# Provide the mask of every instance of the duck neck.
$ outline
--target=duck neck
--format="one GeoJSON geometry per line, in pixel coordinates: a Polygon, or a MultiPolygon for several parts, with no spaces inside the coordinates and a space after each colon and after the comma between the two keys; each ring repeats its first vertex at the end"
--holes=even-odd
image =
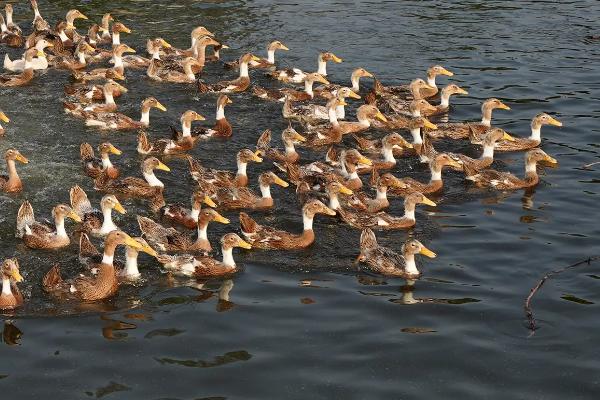
{"type": "Polygon", "coordinates": [[[113,266],[114,255],[115,251],[117,245],[114,243],[106,243],[105,246],[103,254],[102,262],[100,262],[104,265],[106,265],[113,266]]]}
{"type": "Polygon", "coordinates": [[[201,210],[201,206],[198,204],[194,203],[192,206],[190,213],[190,218],[196,221],[197,221],[199,215],[201,210]]]}
{"type": "Polygon", "coordinates": [[[436,166],[435,163],[432,163],[430,167],[431,177],[431,181],[441,181],[442,179],[442,170],[441,168],[436,166]]]}
{"type": "Polygon", "coordinates": [[[286,156],[287,155],[295,154],[296,153],[295,146],[293,142],[294,141],[285,141],[284,143],[286,156]]]}
{"type": "Polygon", "coordinates": [[[418,269],[417,269],[415,261],[414,254],[405,253],[404,255],[405,263],[405,268],[406,272],[412,275],[418,275],[419,273],[418,269]]]}
{"type": "Polygon", "coordinates": [[[4,20],[2,20],[2,22],[0,24],[0,28],[1,32],[6,32],[8,29],[6,24],[4,20]]]}
{"type": "Polygon", "coordinates": [[[541,129],[542,125],[536,121],[533,121],[531,125],[531,134],[530,139],[533,140],[537,141],[541,141],[541,129]]]}
{"type": "Polygon", "coordinates": [[[247,174],[247,164],[246,162],[238,161],[237,164],[238,169],[237,170],[237,176],[246,176],[247,174]]]}
{"type": "Polygon", "coordinates": [[[105,90],[104,93],[105,100],[105,104],[114,105],[115,103],[112,90],[105,90]]]}
{"type": "Polygon", "coordinates": [[[20,179],[17,173],[16,165],[15,160],[10,159],[8,160],[7,161],[7,168],[9,180],[9,182],[15,182],[20,181],[20,179]]]}
{"type": "Polygon", "coordinates": [[[186,63],[183,69],[187,79],[191,80],[195,80],[195,75],[192,69],[192,65],[188,63],[186,63]]]}
{"type": "Polygon", "coordinates": [[[240,78],[247,78],[249,77],[248,70],[248,64],[247,62],[244,62],[240,63],[240,69],[239,74],[240,78]]]}
{"type": "Polygon", "coordinates": [[[114,68],[122,68],[123,66],[122,55],[120,54],[114,54],[113,57],[114,68]]]}
{"type": "Polygon", "coordinates": [[[60,215],[55,217],[56,235],[60,237],[68,237],[67,233],[65,229],[64,218],[64,216],[60,215]]]}
{"type": "Polygon", "coordinates": [[[37,18],[43,19],[39,11],[37,4],[34,6],[32,6],[34,13],[34,24],[37,18]]]}
{"type": "Polygon", "coordinates": [[[485,125],[483,126],[491,127],[492,111],[492,109],[484,106],[483,108],[482,106],[482,117],[481,124],[485,125]]]}
{"type": "Polygon", "coordinates": [[[64,30],[60,30],[59,33],[59,37],[63,43],[64,43],[70,40],[69,39],[64,30]]]}
{"type": "Polygon", "coordinates": [[[494,143],[490,144],[485,144],[483,148],[483,152],[481,158],[488,158],[493,159],[494,155],[494,143]]]}
{"type": "Polygon", "coordinates": [[[190,121],[186,119],[182,119],[182,136],[185,137],[190,137],[191,135],[191,121],[190,121]]]}
{"type": "Polygon", "coordinates": [[[103,153],[101,154],[102,166],[103,170],[113,167],[113,166],[110,160],[108,153],[103,153]]]}
{"type": "Polygon", "coordinates": [[[33,68],[32,61],[33,60],[29,57],[26,57],[25,60],[24,66],[24,70],[29,70],[33,68]]]}
{"type": "Polygon", "coordinates": [[[411,111],[411,116],[414,118],[418,118],[422,116],[420,108],[416,108],[411,111]]]}
{"type": "Polygon", "coordinates": [[[340,209],[340,206],[338,194],[336,193],[331,192],[330,194],[329,192],[329,208],[336,210],[340,209]]]}
{"type": "Polygon", "coordinates": [[[311,98],[314,97],[313,88],[314,81],[312,80],[307,79],[304,83],[305,83],[305,87],[304,90],[311,98]]]}
{"type": "Polygon", "coordinates": [[[352,74],[351,79],[352,86],[351,89],[355,92],[359,92],[360,90],[360,76],[358,76],[354,74],[352,74]]]}
{"type": "Polygon", "coordinates": [[[436,75],[434,74],[428,74],[427,79],[427,83],[428,85],[434,87],[432,88],[437,88],[436,81],[436,75]]]}
{"type": "Polygon", "coordinates": [[[216,120],[220,120],[225,118],[224,110],[224,106],[223,104],[219,104],[217,107],[216,114],[216,120]]]}
{"type": "Polygon", "coordinates": [[[236,266],[235,262],[233,258],[233,248],[223,246],[222,249],[223,258],[222,259],[222,263],[227,266],[233,268],[236,266]]]}
{"type": "Polygon", "coordinates": [[[112,45],[114,46],[119,45],[121,44],[120,39],[120,32],[113,32],[112,35],[112,45]]]}
{"type": "Polygon", "coordinates": [[[329,122],[334,126],[335,126],[339,125],[338,120],[336,108],[338,107],[329,107],[328,112],[329,122]]]}
{"type": "Polygon", "coordinates": [[[385,162],[396,163],[396,160],[393,154],[393,149],[392,147],[387,145],[388,144],[384,144],[382,148],[382,152],[383,158],[385,162]]]}
{"type": "Polygon", "coordinates": [[[141,115],[140,122],[146,126],[149,126],[150,119],[149,117],[150,113],[150,109],[148,106],[144,105],[143,104],[141,111],[141,115]]]}
{"type": "Polygon", "coordinates": [[[10,282],[10,278],[7,277],[3,275],[2,280],[2,295],[8,296],[6,295],[12,295],[11,285],[10,282]]]}
{"type": "Polygon", "coordinates": [[[527,163],[526,161],[525,172],[527,174],[532,174],[537,175],[537,163],[534,161],[528,161],[527,163]]]}
{"type": "Polygon", "coordinates": [[[149,172],[144,172],[143,175],[148,184],[153,187],[164,187],[164,185],[155,175],[153,171],[149,172]]]}
{"type": "Polygon", "coordinates": [[[275,50],[273,49],[268,49],[267,54],[267,60],[270,64],[274,64],[275,62],[275,50]]]}
{"type": "Polygon", "coordinates": [[[413,145],[416,144],[422,144],[423,142],[421,134],[421,128],[412,128],[410,131],[413,138],[413,145]]]}
{"type": "Polygon", "coordinates": [[[338,105],[336,108],[336,114],[338,119],[345,119],[345,106],[342,105],[338,105]]]}
{"type": "Polygon", "coordinates": [[[370,120],[362,113],[358,113],[357,116],[358,121],[360,125],[366,128],[369,128],[371,124],[370,120]]]}
{"type": "Polygon", "coordinates": [[[194,48],[194,57],[195,55],[197,61],[203,66],[205,65],[206,57],[206,49],[207,45],[199,45],[194,48]]]}
{"type": "Polygon", "coordinates": [[[328,64],[322,59],[321,55],[319,55],[318,60],[318,73],[324,76],[327,76],[326,65],[328,64]]]}
{"type": "Polygon", "coordinates": [[[270,186],[268,185],[261,184],[260,186],[261,196],[262,194],[262,199],[272,199],[271,193],[270,190],[270,186]]]}
{"type": "Polygon", "coordinates": [[[77,51],[77,54],[78,62],[83,65],[86,65],[86,61],[84,52],[82,51],[77,51]]]}
{"type": "Polygon", "coordinates": [[[103,219],[103,221],[101,229],[102,232],[107,232],[108,229],[113,228],[117,228],[112,220],[112,210],[110,207],[106,207],[102,209],[103,219]]]}
{"type": "Polygon", "coordinates": [[[140,276],[138,265],[138,251],[132,248],[127,247],[126,254],[126,258],[125,267],[123,273],[125,276],[134,278],[140,276]]]}
{"type": "Polygon", "coordinates": [[[202,240],[203,241],[207,241],[208,239],[207,234],[207,230],[208,224],[206,221],[200,220],[198,224],[197,233],[198,241],[202,240]]]}
{"type": "Polygon", "coordinates": [[[450,94],[447,93],[443,91],[441,95],[441,99],[440,106],[444,108],[448,108],[450,104],[450,94]]]}
{"type": "Polygon", "coordinates": [[[312,216],[306,215],[304,212],[303,215],[303,229],[305,232],[308,231],[312,231],[313,229],[313,223],[314,217],[312,216]]]}
{"type": "Polygon", "coordinates": [[[379,200],[383,200],[387,201],[387,192],[388,188],[386,186],[382,186],[377,188],[376,199],[379,200]]]}
{"type": "Polygon", "coordinates": [[[413,203],[405,202],[404,209],[404,218],[414,221],[415,219],[415,204],[413,203]]]}

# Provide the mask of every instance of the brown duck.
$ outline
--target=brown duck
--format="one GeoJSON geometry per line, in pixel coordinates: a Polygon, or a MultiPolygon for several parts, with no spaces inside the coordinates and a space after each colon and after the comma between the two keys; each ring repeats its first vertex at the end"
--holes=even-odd
{"type": "Polygon", "coordinates": [[[10,149],[5,152],[5,158],[7,166],[7,171],[8,175],[0,175],[0,190],[9,193],[19,192],[23,190],[23,185],[21,180],[17,173],[16,166],[16,161],[26,164],[29,162],[27,158],[22,155],[18,150],[14,149],[10,149]]]}

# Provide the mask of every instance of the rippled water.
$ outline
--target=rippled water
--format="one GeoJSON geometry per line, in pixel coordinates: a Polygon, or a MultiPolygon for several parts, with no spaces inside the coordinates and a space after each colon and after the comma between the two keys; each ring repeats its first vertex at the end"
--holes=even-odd
{"type": "MultiPolygon", "coordinates": [[[[245,270],[230,280],[191,284],[164,278],[150,258],[143,258],[145,284],[123,288],[116,299],[95,306],[67,307],[52,302],[40,289],[41,276],[54,262],[61,261],[67,274],[77,272],[76,248],[54,253],[27,250],[13,238],[16,209],[25,198],[31,200],[38,216],[47,216],[56,202],[68,202],[68,188],[80,183],[95,205],[101,197],[79,170],[78,149],[82,140],[97,144],[104,136],[63,114],[60,99],[67,75],[50,70],[28,87],[1,91],[0,106],[12,118],[0,148],[16,147],[31,160],[20,172],[27,189],[17,196],[0,196],[0,257],[19,256],[26,280],[23,286],[29,302],[4,329],[4,345],[0,347],[0,390],[4,396],[21,399],[41,397],[139,399],[262,399],[471,398],[574,399],[595,398],[598,388],[599,355],[595,345],[598,330],[598,264],[578,268],[548,281],[533,301],[540,328],[532,337],[525,326],[522,304],[531,287],[547,271],[600,252],[598,246],[598,168],[582,169],[582,165],[598,161],[600,44],[597,21],[600,5],[597,1],[548,2],[534,1],[353,1],[180,1],[168,2],[134,1],[40,1],[41,13],[53,22],[74,6],[96,21],[108,10],[135,31],[122,39],[140,50],[146,37],[163,36],[180,48],[188,44],[190,28],[203,23],[233,48],[223,56],[230,60],[249,48],[262,55],[267,42],[279,38],[292,50],[279,56],[283,64],[314,70],[318,50],[330,49],[346,61],[329,69],[332,81],[346,81],[352,69],[360,65],[376,73],[385,84],[397,84],[422,75],[427,66],[438,62],[456,73],[453,80],[471,93],[454,99],[450,120],[479,120],[482,99],[501,97],[513,110],[494,113],[496,123],[516,135],[528,135],[530,118],[541,110],[557,116],[565,127],[543,129],[543,148],[560,161],[559,169],[547,169],[535,191],[503,194],[473,190],[451,171],[437,208],[418,208],[415,230],[377,235],[384,244],[397,248],[410,233],[421,239],[439,255],[422,266],[426,276],[411,288],[403,281],[357,272],[355,264],[359,232],[322,217],[316,221],[317,242],[309,250],[291,253],[248,252],[235,255],[245,270]]],[[[233,168],[236,149],[253,145],[262,129],[283,130],[279,105],[259,102],[242,93],[226,111],[235,128],[232,141],[203,143],[192,152],[211,166],[233,168]]],[[[119,100],[124,112],[137,116],[140,100],[153,94],[170,110],[151,115],[151,137],[164,137],[183,111],[190,108],[213,117],[214,96],[198,96],[194,89],[150,83],[141,72],[127,73],[130,92],[119,100]]],[[[256,218],[293,230],[302,227],[293,192],[275,189],[277,208],[256,218]]],[[[182,160],[167,160],[174,172],[165,176],[167,201],[187,201],[192,184],[182,160]]],[[[135,134],[108,134],[108,138],[125,152],[117,161],[130,174],[138,174],[140,157],[135,153],[135,134]]],[[[497,166],[522,174],[522,154],[500,154],[497,166]]],[[[125,202],[129,212],[119,224],[136,233],[135,214],[146,212],[140,203],[125,202]]],[[[397,169],[426,180],[426,169],[404,160],[397,169]]],[[[21,2],[15,3],[16,20],[28,28],[31,12],[21,2]]],[[[236,215],[231,226],[210,226],[212,239],[238,226],[236,215]]],[[[204,74],[209,82],[228,74],[214,64],[204,74]]],[[[251,181],[267,164],[250,169],[251,181]]],[[[270,84],[258,72],[252,78],[264,85],[270,84]]],[[[452,151],[473,151],[459,144],[452,151]]],[[[402,212],[396,203],[391,212],[402,212]]],[[[320,155],[305,153],[310,160],[320,155]]]]}

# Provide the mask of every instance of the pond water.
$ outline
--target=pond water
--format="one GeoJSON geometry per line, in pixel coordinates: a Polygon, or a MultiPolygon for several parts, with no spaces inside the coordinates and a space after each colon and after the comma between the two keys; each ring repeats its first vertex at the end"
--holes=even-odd
{"type": "MultiPolygon", "coordinates": [[[[136,133],[103,134],[62,113],[62,88],[71,80],[64,71],[47,71],[26,87],[1,90],[0,106],[11,119],[0,152],[14,146],[31,160],[19,170],[26,189],[17,196],[0,195],[0,257],[18,256],[26,281],[21,285],[28,301],[4,328],[4,345],[0,346],[0,391],[5,398],[36,399],[46,396],[65,398],[156,399],[404,399],[438,398],[587,399],[598,393],[600,360],[595,344],[600,325],[596,320],[600,301],[599,263],[579,267],[549,280],[533,301],[539,328],[533,335],[527,328],[522,305],[531,288],[548,271],[599,253],[598,188],[600,166],[581,167],[599,160],[600,78],[599,2],[483,1],[180,1],[124,1],[39,1],[43,16],[54,22],[74,6],[95,21],[109,11],[134,31],[122,40],[142,51],[146,37],[162,36],[178,47],[186,47],[192,27],[204,25],[233,48],[222,53],[227,61],[250,49],[263,56],[267,42],[278,38],[292,50],[278,55],[283,65],[315,69],[318,50],[331,50],[345,61],[329,67],[331,81],[346,82],[352,70],[362,65],[387,84],[398,84],[423,75],[428,66],[440,63],[455,73],[452,81],[469,90],[469,95],[452,98],[451,121],[478,120],[483,99],[499,97],[513,109],[494,113],[494,122],[516,136],[528,136],[531,117],[540,112],[549,112],[565,124],[562,128],[544,127],[542,149],[559,160],[559,168],[543,169],[542,182],[531,192],[498,193],[472,189],[458,173],[446,172],[444,193],[434,198],[439,207],[417,208],[417,225],[413,230],[377,234],[382,243],[396,249],[410,235],[418,238],[439,255],[423,262],[424,277],[413,286],[356,270],[359,232],[322,216],[315,221],[316,243],[304,252],[236,252],[235,257],[244,270],[227,281],[187,282],[167,278],[150,258],[142,256],[144,282],[122,288],[116,298],[97,305],[67,306],[55,302],[41,291],[41,277],[57,261],[67,276],[80,271],[76,245],[59,252],[31,251],[14,238],[16,212],[23,199],[30,199],[38,216],[48,216],[53,205],[68,201],[68,188],[79,183],[96,205],[101,196],[79,169],[79,144],[85,140],[95,145],[107,138],[125,153],[115,160],[128,175],[138,175],[140,158],[136,152],[136,133]]],[[[232,140],[204,142],[191,153],[213,167],[234,168],[238,148],[253,147],[260,132],[269,127],[278,135],[285,126],[278,104],[257,101],[248,94],[235,95],[226,113],[235,128],[232,140]]],[[[127,72],[129,93],[117,100],[124,113],[138,116],[140,100],[154,94],[169,110],[152,114],[149,136],[165,137],[182,112],[191,108],[213,119],[215,95],[199,95],[194,87],[149,83],[142,70],[127,72]]],[[[301,219],[293,190],[274,189],[276,208],[255,218],[291,230],[301,230],[301,219]]],[[[167,201],[187,201],[193,184],[183,159],[166,160],[173,171],[164,177],[167,201]]],[[[118,221],[126,231],[138,234],[135,215],[148,213],[141,203],[126,201],[127,215],[118,221]]],[[[495,167],[523,174],[523,153],[500,153],[495,167]]],[[[429,172],[413,160],[402,160],[395,173],[426,180],[429,172]]],[[[15,2],[15,20],[28,29],[32,16],[26,1],[15,2]]],[[[239,227],[236,213],[225,213],[233,224],[209,227],[211,240],[239,227]]],[[[235,74],[215,64],[208,67],[203,77],[209,82],[235,74]]],[[[249,168],[251,182],[269,163],[249,168]]],[[[262,85],[272,84],[258,71],[251,78],[262,85]]],[[[446,148],[473,154],[474,149],[460,144],[446,148]]],[[[305,159],[318,159],[321,153],[303,152],[305,159]]],[[[401,213],[401,204],[396,201],[389,212],[401,213]]]]}

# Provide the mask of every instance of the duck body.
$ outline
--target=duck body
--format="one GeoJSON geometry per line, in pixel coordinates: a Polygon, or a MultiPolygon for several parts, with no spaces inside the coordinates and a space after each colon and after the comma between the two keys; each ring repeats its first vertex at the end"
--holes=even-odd
{"type": "Polygon", "coordinates": [[[0,189],[6,193],[14,193],[22,191],[23,185],[21,180],[17,172],[16,167],[16,161],[26,164],[28,163],[28,159],[23,156],[18,150],[14,149],[10,149],[5,152],[5,157],[7,168],[8,175],[0,175],[0,189]]]}
{"type": "Polygon", "coordinates": [[[20,273],[18,260],[15,258],[11,258],[3,261],[0,273],[2,281],[2,290],[0,293],[0,310],[12,310],[21,306],[22,306],[24,301],[23,296],[16,283],[24,281],[20,273]]]}
{"type": "Polygon", "coordinates": [[[112,216],[112,209],[122,214],[125,214],[125,210],[115,196],[109,195],[104,196],[100,203],[100,210],[93,208],[85,192],[78,185],[70,189],[70,198],[71,206],[74,211],[82,220],[82,227],[81,231],[96,236],[103,237],[115,230],[120,230],[113,221],[112,216]]]}
{"type": "Polygon", "coordinates": [[[121,151],[108,142],[99,145],[99,149],[101,156],[100,158],[96,157],[93,149],[91,145],[87,143],[82,143],[80,146],[80,155],[81,161],[85,174],[95,179],[104,174],[110,179],[117,179],[120,175],[119,169],[115,167],[110,160],[109,154],[121,155],[121,151]]]}
{"type": "Polygon", "coordinates": [[[17,219],[17,237],[22,238],[27,247],[35,249],[58,249],[70,245],[70,239],[65,229],[64,222],[65,216],[81,223],[81,218],[68,206],[62,204],[54,207],[52,213],[54,217],[54,226],[48,224],[35,221],[33,209],[29,202],[25,201],[18,210],[17,219]]]}

